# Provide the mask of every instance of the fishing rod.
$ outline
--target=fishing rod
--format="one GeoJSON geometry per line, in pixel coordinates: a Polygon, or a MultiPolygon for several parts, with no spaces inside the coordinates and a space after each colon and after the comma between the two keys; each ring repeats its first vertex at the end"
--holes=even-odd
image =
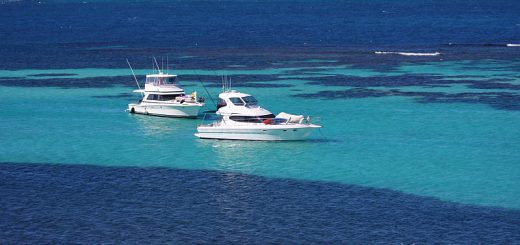
{"type": "Polygon", "coordinates": [[[126,61],[129,66],[129,68],[130,68],[135,81],[144,99],[144,92],[142,92],[138,81],[130,63],[128,59],[126,59],[126,61]]]}
{"type": "Polygon", "coordinates": [[[200,78],[200,76],[194,72],[194,73],[197,77],[197,78],[201,84],[208,96],[211,100],[216,109],[217,106],[214,100],[204,84],[200,78]]]}

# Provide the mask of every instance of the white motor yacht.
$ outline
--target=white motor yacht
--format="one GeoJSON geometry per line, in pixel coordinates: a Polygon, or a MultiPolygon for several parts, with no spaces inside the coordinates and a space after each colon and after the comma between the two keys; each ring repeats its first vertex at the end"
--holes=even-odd
{"type": "Polygon", "coordinates": [[[137,103],[132,103],[128,105],[128,111],[131,113],[135,113],[148,115],[172,117],[183,117],[196,118],[200,110],[204,105],[204,98],[197,98],[196,92],[186,95],[183,89],[178,83],[177,75],[160,73],[146,75],[146,81],[144,89],[134,90],[134,92],[143,93],[143,98],[137,103]]]}
{"type": "Polygon", "coordinates": [[[206,139],[254,140],[275,141],[298,140],[304,140],[308,138],[314,130],[322,126],[310,123],[310,117],[304,118],[304,115],[293,115],[282,112],[276,116],[269,111],[259,106],[256,99],[250,95],[232,90],[223,92],[219,95],[218,110],[216,112],[220,119],[209,124],[198,126],[195,136],[206,139]]]}

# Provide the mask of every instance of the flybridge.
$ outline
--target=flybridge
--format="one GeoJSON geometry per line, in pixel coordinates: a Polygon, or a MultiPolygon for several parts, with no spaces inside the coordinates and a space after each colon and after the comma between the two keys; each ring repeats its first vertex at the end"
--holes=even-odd
{"type": "Polygon", "coordinates": [[[178,83],[178,80],[176,75],[170,74],[166,74],[160,73],[158,74],[150,74],[146,76],[146,84],[153,84],[154,86],[169,85],[173,85],[178,83]]]}

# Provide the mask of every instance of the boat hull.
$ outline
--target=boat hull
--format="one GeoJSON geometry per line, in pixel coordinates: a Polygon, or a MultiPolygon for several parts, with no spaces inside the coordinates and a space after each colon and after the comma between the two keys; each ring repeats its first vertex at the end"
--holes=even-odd
{"type": "Polygon", "coordinates": [[[316,129],[322,127],[317,125],[297,124],[299,125],[263,125],[256,127],[231,127],[219,126],[215,127],[209,126],[198,126],[196,136],[203,139],[215,139],[238,140],[265,141],[293,141],[306,140],[312,133],[316,129]]]}
{"type": "Polygon", "coordinates": [[[161,104],[157,103],[151,104],[145,104],[142,103],[138,104],[128,104],[128,112],[132,113],[156,116],[171,117],[179,117],[196,118],[200,110],[203,106],[203,104],[173,104],[175,105],[167,104],[161,104]]]}

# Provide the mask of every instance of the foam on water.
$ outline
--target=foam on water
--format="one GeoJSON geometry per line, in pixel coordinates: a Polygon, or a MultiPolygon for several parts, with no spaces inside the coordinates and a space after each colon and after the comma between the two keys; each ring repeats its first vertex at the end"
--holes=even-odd
{"type": "Polygon", "coordinates": [[[373,53],[381,55],[386,55],[390,54],[406,56],[439,56],[440,54],[439,52],[427,53],[409,52],[398,52],[380,51],[376,51],[373,53]]]}

